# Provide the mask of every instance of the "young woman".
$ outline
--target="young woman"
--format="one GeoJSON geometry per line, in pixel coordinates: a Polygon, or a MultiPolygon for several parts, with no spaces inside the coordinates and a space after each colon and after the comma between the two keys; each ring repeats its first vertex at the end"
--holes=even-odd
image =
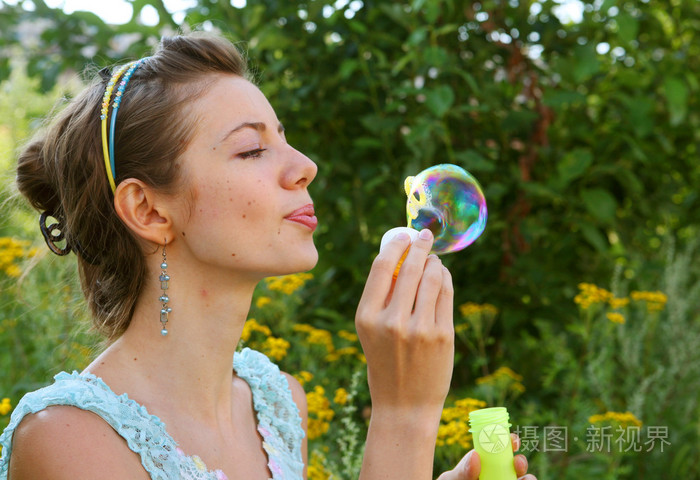
{"type": "MultiPolygon", "coordinates": [[[[155,54],[110,72],[105,71],[25,148],[18,161],[18,188],[41,213],[40,226],[49,247],[57,254],[76,253],[83,287],[97,327],[111,343],[81,374],[59,374],[52,385],[27,395],[15,409],[9,426],[1,438],[0,479],[235,479],[305,479],[306,442],[304,432],[307,417],[305,395],[299,383],[260,354],[249,349],[235,354],[256,284],[265,277],[310,270],[318,259],[312,236],[317,222],[307,188],[317,174],[316,164],[285,142],[284,129],[264,95],[247,79],[245,62],[234,46],[220,37],[191,35],[163,39],[155,54]]],[[[413,244],[394,284],[391,276],[410,239],[397,236],[375,259],[355,320],[366,357],[373,406],[361,479],[430,479],[434,445],[441,411],[449,386],[453,361],[452,288],[450,275],[437,257],[428,254],[433,239],[426,229],[413,244]]],[[[442,475],[445,480],[478,478],[479,458],[471,452],[456,469],[442,475]]],[[[521,476],[528,466],[523,456],[516,456],[516,468],[521,476]]]]}

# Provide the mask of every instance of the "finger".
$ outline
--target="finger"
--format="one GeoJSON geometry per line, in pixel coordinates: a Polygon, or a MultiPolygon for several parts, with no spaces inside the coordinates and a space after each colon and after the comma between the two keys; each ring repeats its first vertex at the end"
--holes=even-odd
{"type": "Polygon", "coordinates": [[[358,307],[358,314],[366,309],[373,311],[378,311],[384,307],[384,302],[391,288],[393,280],[392,277],[399,260],[410,244],[410,237],[404,233],[399,233],[383,248],[374,260],[358,307]]]}
{"type": "Polygon", "coordinates": [[[413,304],[416,298],[417,288],[425,269],[427,257],[433,242],[433,236],[429,229],[425,229],[420,232],[418,237],[412,244],[407,256],[402,265],[395,285],[392,302],[397,309],[413,311],[413,304]],[[395,303],[394,299],[399,299],[395,303]]]}
{"type": "Polygon", "coordinates": [[[442,277],[442,284],[439,295],[437,299],[435,312],[436,318],[436,323],[439,328],[444,329],[452,334],[454,333],[453,314],[453,305],[454,291],[452,281],[452,277],[448,269],[443,266],[442,277]]]}
{"type": "Polygon", "coordinates": [[[455,468],[449,471],[444,473],[438,477],[438,480],[478,480],[479,478],[481,468],[479,456],[475,450],[471,450],[463,457],[455,468]]]}
{"type": "Polygon", "coordinates": [[[510,434],[512,446],[513,451],[515,452],[519,450],[521,445],[521,441],[519,435],[515,433],[510,434]]]}
{"type": "Polygon", "coordinates": [[[468,458],[465,465],[464,470],[464,476],[459,480],[478,480],[481,472],[481,467],[479,454],[474,450],[467,453],[468,458]]]}
{"type": "Polygon", "coordinates": [[[435,255],[429,255],[427,259],[424,271],[419,284],[415,302],[414,317],[417,318],[429,319],[431,323],[431,327],[434,322],[434,318],[436,311],[436,304],[443,282],[443,268],[440,259],[435,255]]]}
{"type": "Polygon", "coordinates": [[[521,476],[527,473],[528,466],[528,462],[525,456],[520,454],[514,456],[514,463],[516,474],[517,476],[521,476]]]}

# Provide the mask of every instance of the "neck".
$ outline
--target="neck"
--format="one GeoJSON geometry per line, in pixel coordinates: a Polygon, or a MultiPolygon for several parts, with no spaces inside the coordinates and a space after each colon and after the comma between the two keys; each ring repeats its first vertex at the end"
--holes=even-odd
{"type": "Polygon", "coordinates": [[[113,389],[140,395],[145,403],[156,399],[160,407],[206,421],[212,420],[201,416],[219,417],[230,414],[232,389],[232,365],[233,355],[238,344],[249,309],[256,281],[248,279],[233,281],[222,273],[218,279],[208,271],[206,276],[194,271],[176,270],[168,268],[171,278],[168,293],[172,310],[167,326],[168,332],[166,336],[161,335],[160,313],[160,283],[153,281],[146,286],[136,307],[127,331],[104,352],[88,369],[104,379],[113,389]]]}

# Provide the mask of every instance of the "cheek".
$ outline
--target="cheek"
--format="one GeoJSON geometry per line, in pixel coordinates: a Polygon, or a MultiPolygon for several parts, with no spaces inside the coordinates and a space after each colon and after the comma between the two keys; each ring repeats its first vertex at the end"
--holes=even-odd
{"type": "Polygon", "coordinates": [[[257,228],[268,223],[279,214],[275,207],[272,186],[258,175],[252,176],[250,172],[241,171],[234,177],[228,174],[223,176],[211,175],[201,176],[194,181],[191,189],[191,217],[188,223],[192,226],[196,225],[200,228],[219,228],[224,227],[224,223],[239,228],[257,228]]]}

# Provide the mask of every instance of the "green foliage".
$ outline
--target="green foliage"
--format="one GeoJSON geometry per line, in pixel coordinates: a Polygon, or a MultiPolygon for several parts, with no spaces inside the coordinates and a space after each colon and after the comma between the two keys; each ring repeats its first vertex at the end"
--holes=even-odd
{"type": "Polygon", "coordinates": [[[693,0],[604,3],[585,2],[580,23],[560,24],[554,2],[487,2],[464,5],[453,0],[364,2],[363,6],[319,0],[302,3],[252,0],[241,10],[225,2],[199,2],[187,10],[183,23],[177,25],[160,1],[134,0],[132,21],[120,26],[107,25],[90,13],[66,14],[39,1],[33,13],[6,4],[2,6],[0,45],[23,45],[29,74],[40,78],[44,90],[54,83],[61,72],[143,55],[160,34],[193,27],[220,30],[241,44],[250,57],[258,82],[287,126],[290,142],[319,162],[319,176],[311,188],[322,223],[317,236],[322,255],[318,269],[326,284],[307,301],[308,313],[322,306],[349,312],[359,294],[371,258],[385,229],[404,223],[402,178],[438,162],[458,163],[476,175],[485,187],[491,217],[484,236],[464,254],[444,258],[454,273],[460,300],[489,301],[503,307],[507,328],[527,328],[529,317],[543,314],[574,292],[569,277],[599,279],[610,276],[609,259],[636,251],[652,253],[658,249],[657,226],[676,230],[698,222],[698,195],[691,186],[698,183],[697,150],[700,121],[698,114],[698,3],[693,0]],[[155,27],[143,26],[138,15],[147,4],[157,8],[161,24],[155,27]],[[480,289],[469,288],[474,278],[480,278],[480,289]]]}
{"type": "MultiPolygon", "coordinates": [[[[307,323],[333,332],[349,329],[365,277],[384,231],[405,222],[402,179],[438,162],[456,163],[475,175],[485,189],[490,215],[484,235],[464,252],[442,258],[454,274],[457,303],[493,304],[499,313],[488,318],[462,317],[470,326],[460,334],[453,390],[455,398],[506,399],[517,425],[563,425],[579,434],[568,455],[533,453],[531,461],[539,478],[630,478],[641,476],[695,478],[699,475],[691,446],[698,442],[697,369],[683,366],[700,364],[693,350],[698,319],[697,249],[691,244],[700,227],[700,161],[700,104],[700,3],[694,0],[584,1],[582,21],[562,24],[555,1],[367,0],[363,2],[250,0],[244,9],[233,8],[229,2],[197,1],[178,25],[160,0],[134,0],[132,20],[115,27],[86,12],[67,15],[36,0],[33,13],[0,2],[0,182],[2,186],[0,235],[41,241],[28,207],[11,201],[12,154],[58,97],[61,74],[143,56],[160,35],[193,28],[221,30],[247,51],[258,84],[271,100],[292,144],[318,162],[319,174],[310,187],[320,221],[316,242],[322,256],[313,281],[295,296],[276,299],[263,313],[274,334],[302,341],[293,323],[307,323]],[[585,434],[590,414],[631,410],[646,425],[667,424],[674,449],[663,453],[609,456],[586,451],[585,434]],[[663,290],[668,296],[667,308],[654,316],[642,309],[630,310],[625,325],[611,324],[605,310],[580,312],[572,301],[580,280],[605,286],[612,277],[616,296],[635,290],[663,290]],[[493,375],[506,365],[523,375],[524,394],[500,389],[498,382],[475,385],[476,378],[493,375]],[[149,4],[158,10],[161,24],[152,27],[141,24],[138,13],[149,4]],[[18,74],[24,71],[37,82],[32,84],[18,74]],[[51,94],[34,95],[35,88],[51,94]]],[[[47,379],[40,369],[68,368],[55,353],[61,344],[93,345],[93,340],[68,331],[68,310],[51,311],[37,328],[54,340],[36,347],[28,324],[53,306],[47,304],[46,285],[68,285],[74,273],[63,263],[42,259],[20,284],[2,283],[1,321],[20,318],[17,340],[0,334],[2,372],[31,367],[22,378],[4,375],[0,388],[12,395],[47,379]]],[[[324,353],[286,359],[288,370],[322,368],[324,353]]],[[[359,392],[353,420],[362,425],[367,392],[359,392]]],[[[331,467],[352,461],[330,456],[325,461],[331,467]]],[[[344,365],[342,378],[349,379],[358,365],[344,365]]],[[[318,384],[337,389],[332,377],[318,384]]],[[[79,295],[72,282],[70,299],[79,295]]]]}

